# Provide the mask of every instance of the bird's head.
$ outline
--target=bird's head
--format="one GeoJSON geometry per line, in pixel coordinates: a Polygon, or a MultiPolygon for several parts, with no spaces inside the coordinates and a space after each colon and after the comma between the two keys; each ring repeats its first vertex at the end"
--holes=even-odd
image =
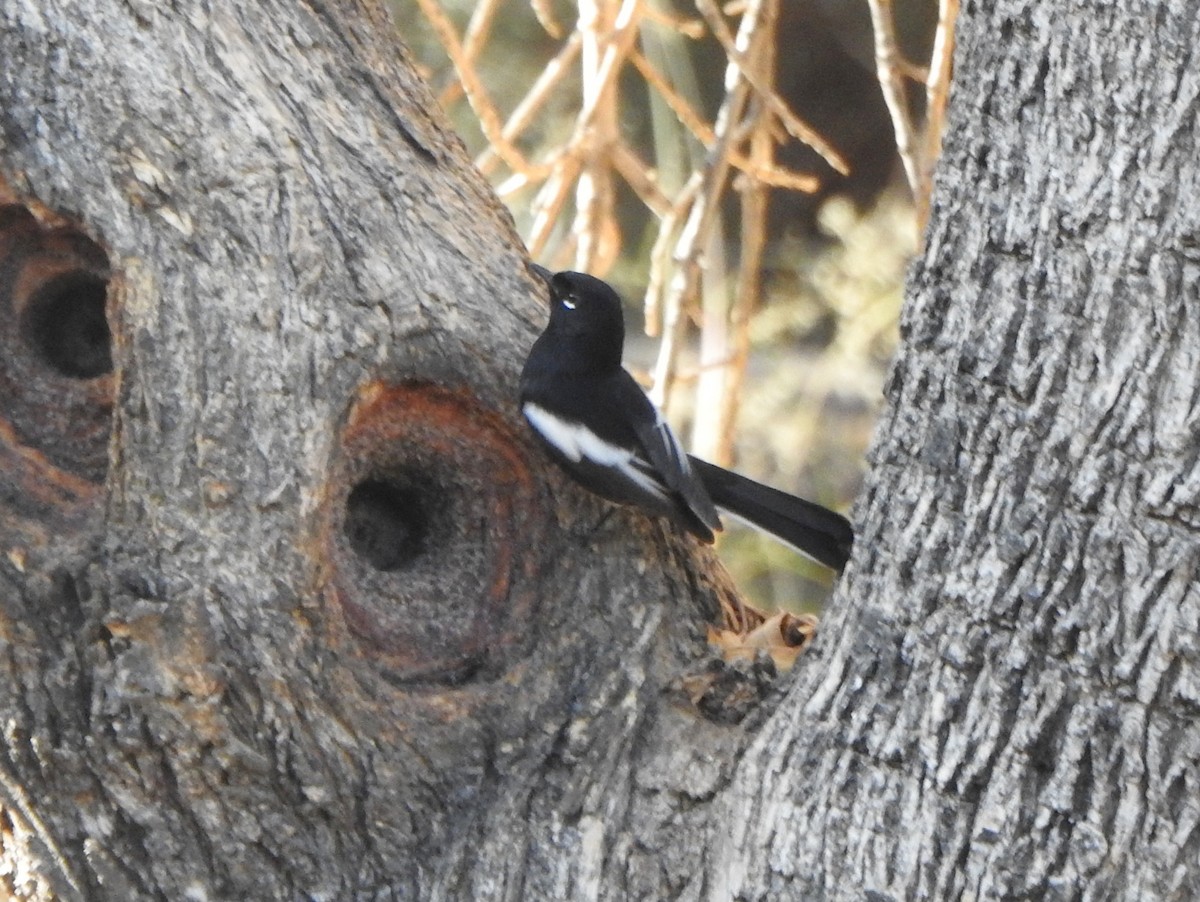
{"type": "Polygon", "coordinates": [[[587,274],[570,271],[552,272],[536,264],[529,264],[530,271],[546,284],[549,290],[550,322],[547,329],[570,341],[580,353],[611,355],[614,348],[618,365],[624,341],[623,313],[620,298],[614,289],[603,281],[587,274]]]}

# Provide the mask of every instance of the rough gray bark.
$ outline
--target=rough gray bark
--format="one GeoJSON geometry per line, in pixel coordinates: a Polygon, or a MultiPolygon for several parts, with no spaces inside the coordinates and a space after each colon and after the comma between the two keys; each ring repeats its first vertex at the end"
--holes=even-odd
{"type": "Polygon", "coordinates": [[[0,871],[11,895],[33,898],[751,899],[1001,897],[1184,898],[1198,893],[1197,717],[1197,275],[1195,18],[1182,0],[1132,12],[1016,2],[964,6],[953,112],[925,260],[914,274],[902,348],[872,462],[856,563],[784,704],[743,682],[692,701],[725,677],[708,671],[700,628],[727,590],[709,558],[652,524],[588,498],[547,468],[511,411],[518,364],[543,318],[506,219],[443,125],[374,6],[335,2],[184,5],[14,0],[0,5],[0,455],[0,750],[0,871]],[[111,374],[81,311],[106,279],[114,334],[111,374]]]}
{"type": "Polygon", "coordinates": [[[770,722],[747,753],[723,806],[732,840],[706,864],[716,899],[992,898],[1187,899],[1200,897],[1200,505],[1200,365],[1200,161],[1196,153],[1200,112],[1200,23],[1192,3],[1061,4],[1008,0],[962,6],[952,108],[924,257],[911,276],[899,352],[872,456],[868,489],[857,509],[859,557],[790,693],[791,710],[770,722]]]}
{"type": "MultiPolygon", "coordinates": [[[[541,898],[607,880],[608,855],[637,795],[705,795],[728,768],[741,729],[710,725],[665,690],[704,652],[702,628],[725,589],[686,542],[586,497],[547,466],[515,416],[516,373],[545,315],[505,213],[473,170],[392,38],[393,26],[374,6],[340,2],[163,4],[31,0],[0,5],[0,281],[4,351],[3,555],[0,559],[0,797],[4,810],[2,895],[60,899],[541,898]],[[110,279],[111,362],[95,352],[94,286],[110,279]]],[[[667,872],[641,847],[630,850],[629,878],[659,896],[692,875],[667,872]]],[[[702,815],[685,813],[662,825],[659,844],[702,815]]]]}

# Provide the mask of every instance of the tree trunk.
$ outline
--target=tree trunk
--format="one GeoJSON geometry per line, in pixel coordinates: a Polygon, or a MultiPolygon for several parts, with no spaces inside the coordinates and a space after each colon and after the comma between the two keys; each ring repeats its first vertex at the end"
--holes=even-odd
{"type": "Polygon", "coordinates": [[[764,666],[730,670],[711,660],[702,629],[732,597],[711,556],[656,524],[592,499],[549,468],[513,413],[516,373],[544,314],[509,223],[391,37],[391,24],[368,2],[165,5],[12,0],[0,7],[0,487],[1,874],[11,895],[30,898],[780,899],[991,896],[1189,897],[1198,886],[1196,493],[1197,215],[1193,208],[1198,75],[1187,63],[1200,26],[1182,0],[1133,14],[1009,2],[963,8],[953,114],[924,263],[914,273],[904,339],[859,515],[858,559],[782,707],[764,666]]]}
{"type": "MultiPolygon", "coordinates": [[[[0,280],[3,286],[3,557],[0,561],[3,875],[13,896],[99,899],[523,897],[602,880],[605,849],[630,811],[634,774],[657,773],[655,787],[699,793],[691,756],[731,761],[719,743],[738,729],[697,726],[693,708],[663,691],[705,653],[703,626],[728,592],[710,558],[635,515],[612,514],[549,467],[515,415],[516,373],[546,313],[506,214],[465,157],[375,6],[332,2],[206,4],[173,9],[157,3],[41,1],[0,6],[0,280]],[[102,316],[107,281],[112,342],[102,316]]],[[[664,879],[654,862],[643,879],[656,891],[664,879]]]]}
{"type": "Polygon", "coordinates": [[[868,489],[858,505],[857,560],[789,694],[790,713],[771,720],[747,752],[722,807],[731,839],[706,867],[717,899],[881,899],[1001,898],[1200,899],[1200,466],[1195,449],[1200,427],[1200,207],[1196,206],[1200,22],[1191,3],[1167,0],[1135,8],[1006,0],[962,6],[952,106],[923,259],[911,274],[899,353],[873,451],[868,489]]]}

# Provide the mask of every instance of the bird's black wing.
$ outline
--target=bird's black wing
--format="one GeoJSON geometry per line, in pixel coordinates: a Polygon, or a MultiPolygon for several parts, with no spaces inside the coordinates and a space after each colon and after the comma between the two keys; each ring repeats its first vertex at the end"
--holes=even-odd
{"type": "Polygon", "coordinates": [[[644,453],[643,466],[648,464],[667,488],[677,495],[680,502],[709,534],[706,538],[711,541],[711,532],[722,528],[717,510],[704,485],[693,469],[689,458],[676,435],[660,412],[631,377],[622,370],[624,403],[627,408],[637,412],[631,419],[637,441],[644,453]]]}
{"type": "Polygon", "coordinates": [[[704,541],[713,542],[713,529],[721,529],[718,514],[674,435],[636,382],[621,368],[607,375],[563,384],[551,374],[536,370],[527,371],[522,399],[522,412],[555,458],[581,485],[610,500],[642,507],[652,513],[669,518],[704,541]]]}

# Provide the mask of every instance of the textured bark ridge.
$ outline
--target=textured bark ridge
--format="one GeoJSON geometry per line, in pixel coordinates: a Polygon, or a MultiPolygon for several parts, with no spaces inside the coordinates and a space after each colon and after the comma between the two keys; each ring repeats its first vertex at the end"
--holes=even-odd
{"type": "Polygon", "coordinates": [[[506,215],[470,165],[392,38],[393,25],[369,3],[216,3],[171,10],[156,4],[38,2],[0,8],[0,535],[0,807],[0,896],[71,899],[547,898],[612,884],[608,870],[660,897],[695,877],[678,837],[704,823],[660,801],[710,795],[747,727],[704,721],[680,685],[690,670],[703,669],[703,627],[730,597],[712,558],[639,517],[613,511],[556,476],[515,416],[516,373],[545,314],[506,215]]]}
{"type": "Polygon", "coordinates": [[[858,563],[792,694],[801,710],[770,725],[747,755],[727,807],[733,838],[709,872],[725,886],[713,898],[1013,898],[1178,899],[1200,897],[1200,479],[1196,451],[1200,425],[1200,209],[1195,202],[1200,75],[1194,63],[1200,23],[1188,3],[1160,2],[1132,10],[1074,4],[964,3],[949,126],[924,260],[912,273],[900,352],[873,451],[871,484],[859,507],[858,563]]]}

